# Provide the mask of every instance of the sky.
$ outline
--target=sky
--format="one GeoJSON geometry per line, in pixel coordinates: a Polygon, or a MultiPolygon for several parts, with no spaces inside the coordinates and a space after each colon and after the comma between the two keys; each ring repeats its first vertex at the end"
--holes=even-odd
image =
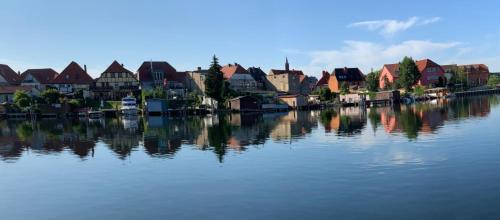
{"type": "Polygon", "coordinates": [[[401,1],[381,0],[377,1],[257,0],[251,1],[207,0],[183,0],[175,1],[135,0],[0,0],[0,62],[22,72],[29,68],[52,68],[59,72],[72,61],[86,66],[93,77],[99,76],[113,60],[117,60],[134,73],[144,60],[167,61],[179,71],[195,70],[198,66],[208,69],[213,55],[217,56],[222,64],[238,63],[245,67],[260,67],[265,71],[284,68],[285,56],[289,59],[291,68],[304,70],[307,75],[320,76],[322,70],[331,71],[340,67],[358,67],[365,73],[382,68],[384,63],[397,63],[405,56],[411,56],[415,59],[429,58],[440,64],[452,64],[485,63],[492,72],[500,70],[500,1],[439,1],[401,1]]]}

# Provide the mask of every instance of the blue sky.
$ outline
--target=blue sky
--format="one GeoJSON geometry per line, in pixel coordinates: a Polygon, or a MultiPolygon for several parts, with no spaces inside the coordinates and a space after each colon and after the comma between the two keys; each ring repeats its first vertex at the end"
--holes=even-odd
{"type": "Polygon", "coordinates": [[[71,60],[87,65],[92,76],[96,77],[115,59],[134,72],[144,60],[166,60],[179,71],[192,70],[198,66],[207,67],[213,54],[218,56],[222,64],[238,62],[245,67],[256,66],[262,67],[266,72],[271,68],[282,68],[285,57],[289,58],[292,68],[303,69],[307,74],[318,76],[323,69],[331,71],[334,67],[357,66],[367,73],[371,68],[378,69],[385,63],[396,63],[406,54],[418,59],[428,57],[441,64],[456,63],[486,63],[492,71],[500,71],[500,4],[495,1],[414,1],[415,5],[409,5],[407,1],[297,1],[259,0],[251,1],[201,0],[165,1],[89,0],[83,1],[57,0],[1,0],[0,63],[8,64],[15,70],[23,71],[28,68],[51,67],[60,72],[71,60]]]}

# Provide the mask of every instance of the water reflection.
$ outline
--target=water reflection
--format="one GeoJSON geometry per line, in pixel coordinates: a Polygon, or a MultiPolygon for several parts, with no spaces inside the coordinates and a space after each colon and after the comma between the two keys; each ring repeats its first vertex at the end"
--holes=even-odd
{"type": "Polygon", "coordinates": [[[362,134],[370,123],[372,131],[384,131],[389,134],[403,134],[410,140],[416,139],[422,134],[434,134],[449,121],[458,122],[465,119],[487,117],[493,107],[500,104],[499,96],[483,96],[477,97],[442,101],[434,103],[421,103],[410,106],[385,107],[365,110],[358,108],[342,108],[319,111],[295,111],[283,113],[257,114],[236,114],[202,117],[172,118],[152,117],[97,120],[44,120],[36,122],[0,120],[0,159],[7,161],[15,161],[22,156],[24,152],[33,152],[37,154],[55,154],[68,151],[82,159],[94,157],[96,144],[102,144],[108,148],[120,159],[125,159],[136,151],[142,150],[152,157],[165,158],[172,158],[184,147],[213,152],[219,161],[223,163],[225,155],[230,151],[243,153],[250,147],[262,147],[266,142],[293,143],[301,139],[308,138],[310,133],[319,132],[333,133],[339,137],[350,137],[362,134]]]}

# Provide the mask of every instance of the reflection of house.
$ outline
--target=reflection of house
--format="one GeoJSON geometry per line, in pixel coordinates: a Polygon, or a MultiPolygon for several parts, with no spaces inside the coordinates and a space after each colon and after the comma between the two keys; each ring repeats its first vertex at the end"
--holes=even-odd
{"type": "Polygon", "coordinates": [[[21,81],[20,75],[18,74],[7,65],[1,64],[0,65],[0,85],[19,85],[21,81]]]}
{"type": "Polygon", "coordinates": [[[278,96],[278,99],[283,102],[289,106],[289,108],[295,109],[307,106],[308,102],[306,97],[302,95],[298,94],[299,95],[286,95],[278,96]]]}
{"type": "MultiPolygon", "coordinates": [[[[446,83],[445,71],[441,66],[429,59],[420,60],[415,62],[419,71],[421,76],[417,83],[418,85],[427,86],[435,86],[439,84],[443,84],[446,83]]],[[[399,64],[387,64],[382,68],[379,80],[379,87],[384,89],[393,84],[398,80],[399,76],[399,64]]]]}
{"type": "Polygon", "coordinates": [[[242,111],[256,111],[261,109],[261,106],[260,102],[257,98],[250,96],[242,96],[231,99],[229,103],[230,104],[230,108],[231,110],[242,111]]]}
{"type": "Polygon", "coordinates": [[[356,90],[360,87],[364,87],[364,76],[362,72],[357,68],[350,68],[344,67],[346,68],[336,68],[333,72],[328,81],[328,86],[332,92],[339,92],[341,89],[342,84],[346,84],[350,90],[356,90]]]}
{"type": "Polygon", "coordinates": [[[118,100],[130,94],[138,95],[139,87],[139,83],[132,72],[124,68],[123,64],[119,64],[117,61],[113,61],[113,63],[102,73],[100,77],[96,79],[95,87],[92,88],[92,93],[93,91],[95,97],[99,97],[103,99],[118,100]]]}
{"type": "Polygon", "coordinates": [[[234,90],[237,91],[252,91],[256,90],[259,86],[258,86],[256,81],[248,71],[239,64],[235,63],[236,64],[229,64],[221,68],[221,72],[222,72],[226,81],[229,82],[229,87],[234,90]]]}
{"type": "Polygon", "coordinates": [[[52,81],[53,80],[57,77],[58,73],[52,69],[48,68],[44,69],[29,69],[22,73],[21,77],[22,79],[21,85],[34,87],[35,88],[41,91],[45,90],[50,85],[52,81]]]}
{"type": "Polygon", "coordinates": [[[84,94],[89,91],[90,86],[94,83],[93,79],[88,74],[85,65],[84,68],[86,69],[82,69],[76,62],[72,61],[52,82],[53,86],[54,86],[58,89],[60,93],[65,94],[71,94],[79,90],[84,91],[84,94]]]}
{"type": "Polygon", "coordinates": [[[266,76],[267,80],[266,88],[273,91],[290,94],[300,94],[306,92],[310,90],[310,86],[306,78],[307,78],[301,70],[290,70],[288,60],[286,60],[285,66],[285,70],[279,70],[271,69],[269,74],[266,76]]]}

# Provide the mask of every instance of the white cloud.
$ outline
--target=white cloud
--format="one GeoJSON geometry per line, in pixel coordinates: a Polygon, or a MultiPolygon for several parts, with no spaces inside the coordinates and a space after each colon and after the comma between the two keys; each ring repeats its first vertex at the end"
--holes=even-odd
{"type": "Polygon", "coordinates": [[[324,69],[331,71],[332,69],[346,66],[351,67],[359,67],[364,73],[369,72],[372,68],[376,70],[381,68],[383,64],[390,63],[395,63],[399,61],[405,56],[410,56],[416,59],[428,58],[437,59],[444,57],[451,52],[458,51],[460,42],[438,42],[414,40],[402,42],[398,44],[386,45],[371,42],[357,41],[345,41],[343,47],[339,49],[320,51],[315,51],[308,53],[311,61],[309,65],[302,67],[306,72],[312,75],[317,75],[324,69]]]}
{"type": "Polygon", "coordinates": [[[362,28],[366,29],[370,31],[378,31],[382,36],[389,37],[406,30],[414,26],[419,25],[426,25],[434,23],[440,21],[441,19],[440,17],[436,17],[425,19],[414,16],[405,21],[401,20],[380,20],[364,21],[352,23],[347,27],[353,27],[362,28]]]}

